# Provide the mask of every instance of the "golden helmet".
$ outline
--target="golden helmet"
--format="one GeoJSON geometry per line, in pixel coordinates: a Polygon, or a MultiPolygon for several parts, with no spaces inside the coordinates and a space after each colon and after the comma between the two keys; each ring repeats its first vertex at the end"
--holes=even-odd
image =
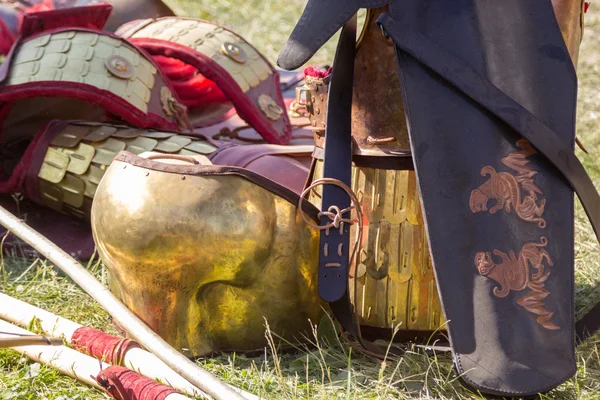
{"type": "MultiPolygon", "coordinates": [[[[316,324],[324,312],[316,288],[318,233],[304,224],[296,211],[298,195],[274,182],[243,168],[213,165],[203,156],[168,155],[149,152],[136,155],[122,150],[108,168],[97,190],[91,212],[92,231],[99,252],[108,270],[111,290],[147,324],[169,343],[187,355],[198,356],[221,350],[254,350],[266,346],[265,320],[274,335],[294,342],[301,341],[310,330],[310,322],[316,324]]],[[[316,219],[316,209],[307,203],[303,209],[310,211],[316,219]]]]}

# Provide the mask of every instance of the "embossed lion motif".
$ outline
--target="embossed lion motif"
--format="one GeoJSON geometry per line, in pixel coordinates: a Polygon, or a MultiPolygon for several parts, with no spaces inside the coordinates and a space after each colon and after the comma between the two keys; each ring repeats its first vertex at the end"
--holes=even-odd
{"type": "Polygon", "coordinates": [[[514,210],[521,219],[531,222],[537,222],[540,228],[545,228],[546,222],[542,217],[546,203],[545,199],[538,200],[538,195],[544,194],[535,184],[533,178],[538,172],[526,164],[530,162],[528,157],[536,152],[526,140],[522,139],[515,144],[522,150],[512,152],[501,160],[503,164],[517,172],[515,175],[507,172],[498,172],[491,166],[484,166],[481,170],[481,176],[489,176],[488,180],[471,192],[469,203],[471,211],[475,213],[488,211],[491,215],[503,209],[508,213],[514,210]],[[490,200],[494,202],[490,208],[490,200]]]}
{"type": "Polygon", "coordinates": [[[545,309],[543,299],[551,293],[544,288],[544,284],[551,272],[545,272],[544,260],[549,267],[554,265],[547,251],[543,249],[548,243],[547,238],[541,236],[540,243],[526,243],[519,253],[518,258],[512,250],[507,254],[496,249],[492,253],[501,259],[501,263],[495,264],[491,252],[479,252],[475,255],[474,263],[480,274],[496,281],[500,286],[493,289],[494,296],[505,298],[512,291],[521,291],[528,288],[532,291],[518,299],[517,303],[538,316],[537,320],[544,328],[553,330],[561,329],[550,320],[554,313],[545,309]],[[530,266],[536,271],[530,276],[530,266]]]}
{"type": "Polygon", "coordinates": [[[532,222],[538,222],[538,226],[543,229],[546,225],[546,221],[540,216],[544,213],[545,199],[537,200],[535,193],[531,192],[523,198],[521,195],[521,187],[514,175],[504,172],[497,172],[492,166],[485,166],[481,171],[482,176],[490,175],[490,179],[471,192],[470,203],[470,208],[473,213],[488,211],[488,203],[493,199],[496,203],[489,209],[489,213],[493,214],[502,209],[509,213],[513,208],[518,216],[524,220],[532,222]]]}

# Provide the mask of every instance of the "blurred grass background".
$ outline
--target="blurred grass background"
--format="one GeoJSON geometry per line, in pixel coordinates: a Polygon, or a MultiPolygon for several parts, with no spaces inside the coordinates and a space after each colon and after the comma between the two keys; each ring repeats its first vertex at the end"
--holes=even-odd
{"type": "MultiPolygon", "coordinates": [[[[462,387],[455,373],[449,356],[430,357],[415,349],[410,349],[400,361],[378,362],[350,352],[347,347],[327,343],[323,336],[315,335],[317,347],[301,349],[294,353],[277,354],[277,349],[266,348],[264,354],[252,357],[238,354],[224,354],[197,362],[227,382],[268,399],[405,399],[409,398],[432,399],[480,399],[479,395],[462,387]]],[[[256,47],[274,63],[305,4],[305,0],[254,0],[240,1],[218,0],[193,1],[187,0],[168,0],[168,4],[180,15],[200,18],[221,24],[237,32],[256,47]]],[[[56,273],[56,269],[45,262],[12,258],[1,260],[0,291],[79,322],[113,332],[109,316],[68,279],[56,273]]],[[[600,120],[600,19],[594,2],[586,17],[585,32],[578,69],[580,80],[578,111],[578,135],[590,154],[576,150],[596,184],[600,188],[600,120]]],[[[76,400],[105,398],[101,392],[84,386],[47,368],[31,362],[10,350],[0,350],[0,399],[31,399],[76,400]]],[[[579,203],[576,205],[576,220],[577,310],[580,314],[600,298],[594,287],[599,283],[600,251],[592,230],[579,203]]],[[[598,350],[600,335],[596,335],[577,348],[578,371],[575,377],[539,399],[600,399],[600,362],[598,350]]],[[[332,63],[337,34],[309,63],[332,63]]],[[[102,265],[97,262],[90,268],[101,281],[105,276],[102,265]]]]}

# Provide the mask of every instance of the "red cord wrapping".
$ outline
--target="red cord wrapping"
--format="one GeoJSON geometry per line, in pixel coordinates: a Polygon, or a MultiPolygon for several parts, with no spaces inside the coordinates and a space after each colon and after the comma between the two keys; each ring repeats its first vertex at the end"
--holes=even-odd
{"type": "Polygon", "coordinates": [[[304,72],[305,76],[308,76],[318,78],[324,78],[330,75],[332,71],[332,68],[325,69],[314,66],[310,66],[306,68],[305,67],[304,72]]]}
{"type": "Polygon", "coordinates": [[[126,352],[132,348],[140,348],[139,344],[132,340],[116,337],[91,327],[81,327],[76,330],[72,336],[71,344],[92,357],[98,358],[107,363],[115,365],[120,365],[126,352]]]}
{"type": "Polygon", "coordinates": [[[169,395],[178,392],[167,386],[160,384],[133,371],[122,367],[112,366],[101,371],[95,379],[99,385],[103,387],[106,393],[118,400],[163,400],[169,395]]]}
{"type": "Polygon", "coordinates": [[[217,85],[212,81],[206,78],[194,67],[178,59],[159,55],[154,55],[152,58],[166,77],[168,78],[181,101],[186,107],[191,108],[200,107],[215,103],[227,103],[229,100],[217,85]]]}

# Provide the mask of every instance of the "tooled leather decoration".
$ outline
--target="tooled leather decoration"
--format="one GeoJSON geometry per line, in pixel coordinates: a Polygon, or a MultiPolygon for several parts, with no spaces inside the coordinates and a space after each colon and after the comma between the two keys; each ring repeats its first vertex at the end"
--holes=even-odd
{"type": "Polygon", "coordinates": [[[473,213],[488,211],[488,204],[491,199],[497,201],[489,210],[489,214],[494,214],[503,208],[508,214],[512,207],[521,219],[531,222],[537,222],[540,228],[545,228],[547,222],[541,217],[544,211],[546,200],[542,199],[538,200],[538,195],[543,195],[541,189],[535,185],[533,178],[538,172],[526,165],[530,162],[527,157],[537,153],[526,139],[521,139],[515,144],[522,150],[509,153],[509,155],[501,159],[503,164],[517,172],[516,176],[506,172],[498,172],[491,166],[484,166],[481,171],[482,176],[489,175],[490,179],[471,192],[470,201],[470,208],[473,213]],[[524,198],[520,197],[522,191],[527,193],[524,198]]]}
{"type": "Polygon", "coordinates": [[[543,301],[550,293],[543,285],[550,275],[550,271],[545,272],[544,259],[549,266],[554,265],[547,251],[543,249],[548,243],[547,237],[541,237],[539,243],[526,243],[522,248],[517,258],[512,250],[508,254],[496,249],[492,253],[503,261],[499,264],[495,263],[490,252],[479,252],[475,255],[474,262],[480,274],[496,281],[500,286],[493,289],[494,295],[500,298],[504,298],[512,291],[521,291],[528,288],[532,291],[517,299],[517,303],[528,311],[537,315],[537,322],[545,328],[551,330],[560,330],[559,326],[550,321],[554,313],[545,308],[543,301]],[[530,264],[537,271],[531,275],[529,269],[530,264]]]}

